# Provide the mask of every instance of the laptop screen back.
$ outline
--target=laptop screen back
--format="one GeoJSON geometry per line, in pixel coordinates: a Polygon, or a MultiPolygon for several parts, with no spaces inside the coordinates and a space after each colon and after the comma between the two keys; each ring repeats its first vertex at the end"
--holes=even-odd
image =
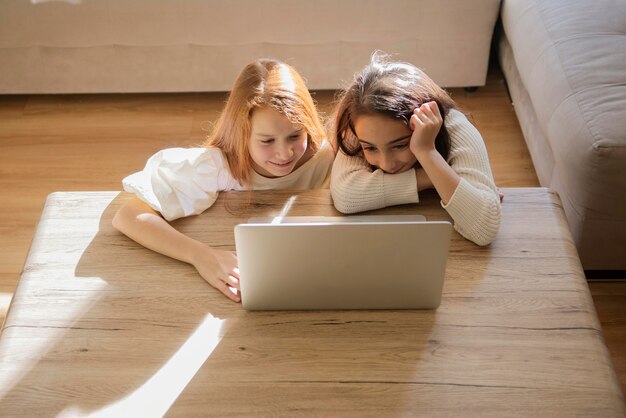
{"type": "Polygon", "coordinates": [[[243,308],[251,310],[366,309],[413,309],[436,308],[440,303],[451,230],[451,224],[447,222],[317,222],[313,223],[256,223],[240,224],[235,227],[235,239],[241,280],[240,284],[243,308]]]}

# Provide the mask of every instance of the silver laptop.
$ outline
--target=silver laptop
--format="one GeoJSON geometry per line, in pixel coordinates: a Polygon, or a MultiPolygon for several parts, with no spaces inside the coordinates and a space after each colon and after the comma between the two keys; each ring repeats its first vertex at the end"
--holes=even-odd
{"type": "Polygon", "coordinates": [[[452,225],[444,221],[425,221],[423,217],[409,216],[378,215],[373,216],[319,217],[257,218],[235,227],[235,238],[240,276],[240,288],[243,307],[250,310],[384,309],[435,309],[440,303],[452,225]]]}

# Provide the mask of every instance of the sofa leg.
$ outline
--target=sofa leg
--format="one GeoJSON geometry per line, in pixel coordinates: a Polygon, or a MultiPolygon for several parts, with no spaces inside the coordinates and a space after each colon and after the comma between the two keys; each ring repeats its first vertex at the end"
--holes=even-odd
{"type": "Polygon", "coordinates": [[[477,86],[472,86],[468,87],[464,87],[464,90],[469,93],[473,93],[477,91],[479,87],[477,86]]]}

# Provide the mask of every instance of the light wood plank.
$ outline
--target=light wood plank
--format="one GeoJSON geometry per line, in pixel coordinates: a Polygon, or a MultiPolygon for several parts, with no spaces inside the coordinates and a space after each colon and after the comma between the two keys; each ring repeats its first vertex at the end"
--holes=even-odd
{"type": "MultiPolygon", "coordinates": [[[[4,319],[4,315],[22,269],[33,234],[47,194],[57,191],[84,190],[119,190],[121,178],[144,165],[147,157],[157,150],[167,147],[192,145],[202,142],[226,98],[224,93],[205,94],[80,95],[32,96],[0,96],[0,196],[3,202],[0,208],[0,324],[4,319]]],[[[537,186],[538,182],[518,124],[507,95],[503,78],[498,67],[491,65],[486,86],[471,94],[459,88],[451,90],[453,97],[478,127],[485,139],[497,184],[502,187],[537,186]]],[[[626,324],[613,318],[622,318],[626,297],[621,290],[625,285],[613,282],[603,285],[610,298],[594,293],[594,302],[602,322],[605,337],[626,394],[626,365],[623,360],[626,344],[623,337],[626,324]]],[[[313,92],[323,114],[331,114],[334,91],[313,92]]],[[[599,286],[593,282],[591,290],[599,286]]]]}
{"type": "MultiPolygon", "coordinates": [[[[541,188],[506,189],[503,209],[504,221],[496,243],[483,249],[453,233],[441,306],[435,311],[246,312],[204,282],[191,267],[149,251],[115,231],[110,223],[115,210],[130,196],[116,193],[57,193],[49,197],[26,265],[0,341],[0,387],[3,393],[0,412],[8,416],[69,414],[68,408],[85,413],[109,411],[124,399],[141,403],[143,393],[154,402],[155,389],[147,383],[158,381],[179,350],[191,341],[204,357],[167,410],[170,416],[198,416],[209,409],[215,416],[289,414],[376,416],[390,414],[412,416],[439,414],[489,416],[622,416],[625,408],[581,267],[557,196],[541,188]],[[193,333],[207,324],[211,325],[197,342],[193,333]]],[[[277,216],[292,195],[288,190],[252,193],[223,193],[214,206],[200,216],[175,221],[176,227],[201,241],[233,250],[232,226],[253,216],[277,216]]],[[[300,192],[289,215],[336,215],[328,190],[300,192]]],[[[385,209],[379,213],[421,213],[429,219],[449,219],[434,193],[425,193],[419,204],[385,209]]],[[[171,379],[164,379],[164,398],[176,387],[171,379]]]]}
{"type": "Polygon", "coordinates": [[[590,281],[589,285],[597,313],[602,325],[603,333],[605,340],[611,354],[613,364],[620,381],[623,393],[626,393],[626,271],[620,277],[618,273],[612,281],[590,281]]]}

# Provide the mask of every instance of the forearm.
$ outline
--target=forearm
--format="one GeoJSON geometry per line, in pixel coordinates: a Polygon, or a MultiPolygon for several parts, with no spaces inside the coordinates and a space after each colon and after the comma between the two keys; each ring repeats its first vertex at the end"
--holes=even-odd
{"type": "Polygon", "coordinates": [[[194,264],[194,259],[202,250],[205,245],[181,233],[174,228],[156,212],[142,202],[138,201],[132,201],[120,208],[113,220],[113,226],[128,237],[147,248],[164,255],[187,263],[194,264]]]}
{"type": "Polygon", "coordinates": [[[455,229],[463,236],[479,245],[486,245],[494,240],[498,231],[501,218],[501,206],[497,190],[492,176],[486,149],[480,134],[462,113],[451,109],[446,121],[446,127],[450,136],[450,152],[445,161],[429,141],[416,142],[411,149],[433,184],[441,198],[443,206],[453,219],[455,229]]]}
{"type": "Polygon", "coordinates": [[[374,173],[365,171],[357,173],[353,173],[331,181],[331,192],[335,206],[341,213],[353,213],[383,208],[389,206],[418,202],[418,196],[415,176],[411,171],[398,174],[384,174],[380,170],[374,173]]]}
{"type": "MultiPolygon", "coordinates": [[[[439,152],[435,148],[417,154],[416,156],[422,167],[428,179],[439,195],[443,203],[446,204],[450,201],[460,181],[460,177],[453,169],[443,158],[439,152]]],[[[418,176],[418,191],[420,186],[420,179],[418,176]]],[[[422,187],[426,184],[424,180],[421,181],[422,187]]]]}
{"type": "Polygon", "coordinates": [[[416,179],[417,189],[418,192],[429,189],[431,189],[434,187],[428,176],[422,167],[414,170],[416,179]]]}
{"type": "Polygon", "coordinates": [[[330,187],[335,207],[342,213],[353,213],[382,208],[388,206],[409,203],[416,203],[418,199],[416,177],[413,170],[393,175],[385,174],[381,170],[371,171],[368,164],[359,157],[350,157],[338,152],[332,170],[330,187]]]}

